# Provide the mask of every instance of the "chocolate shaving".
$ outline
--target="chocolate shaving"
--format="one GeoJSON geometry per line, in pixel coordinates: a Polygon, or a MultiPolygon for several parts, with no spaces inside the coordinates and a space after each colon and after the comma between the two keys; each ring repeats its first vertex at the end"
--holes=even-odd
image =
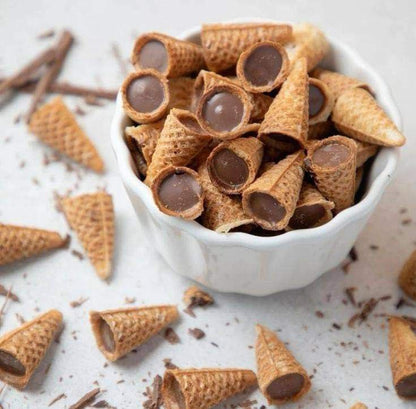
{"type": "Polygon", "coordinates": [[[64,398],[66,398],[66,394],[64,393],[63,393],[59,395],[52,400],[48,405],[48,407],[50,407],[54,404],[60,400],[64,398]]]}
{"type": "Polygon", "coordinates": [[[350,257],[353,262],[358,261],[358,254],[356,250],[355,246],[353,246],[350,251],[349,254],[350,257]]]}
{"type": "Polygon", "coordinates": [[[165,358],[164,360],[163,358],[164,365],[166,369],[178,369],[178,366],[172,363],[171,359],[167,358],[165,358]]]}
{"type": "Polygon", "coordinates": [[[372,298],[366,302],[363,306],[361,312],[358,313],[353,315],[350,319],[347,325],[351,328],[355,328],[355,324],[358,320],[360,326],[364,321],[366,321],[377,305],[380,300],[378,299],[372,298]]]}
{"type": "Polygon", "coordinates": [[[94,401],[96,397],[100,392],[100,388],[95,388],[89,392],[84,395],[81,399],[74,404],[69,407],[69,409],[83,409],[87,406],[92,404],[94,401]]]}
{"type": "Polygon", "coordinates": [[[103,400],[99,401],[90,407],[97,408],[115,409],[117,409],[114,406],[110,405],[107,401],[103,400]]]}
{"type": "Polygon", "coordinates": [[[77,105],[74,110],[75,114],[82,116],[85,116],[86,115],[86,111],[82,109],[79,105],[77,105]]]}
{"type": "Polygon", "coordinates": [[[82,261],[83,259],[84,261],[84,255],[80,252],[74,249],[72,251],[71,249],[71,254],[75,257],[82,261]]]}
{"type": "Polygon", "coordinates": [[[319,318],[324,318],[324,314],[323,312],[318,310],[318,311],[315,312],[315,315],[319,318]]]}
{"type": "Polygon", "coordinates": [[[403,307],[403,306],[412,307],[416,307],[416,305],[407,300],[403,297],[402,296],[396,304],[395,307],[397,310],[403,307]]]}
{"type": "Polygon", "coordinates": [[[162,382],[162,378],[160,375],[156,375],[154,379],[151,387],[147,387],[145,392],[144,395],[148,398],[143,404],[143,408],[146,409],[159,409],[162,405],[163,404],[161,392],[162,382]]]}
{"type": "Polygon", "coordinates": [[[188,331],[191,336],[198,340],[203,338],[204,336],[205,338],[205,332],[198,328],[194,328],[194,329],[189,328],[188,331]]]}
{"type": "Polygon", "coordinates": [[[9,298],[13,301],[18,302],[20,302],[19,297],[10,290],[7,290],[4,286],[0,284],[0,295],[3,296],[7,296],[7,294],[9,294],[9,298]]]}
{"type": "Polygon", "coordinates": [[[180,342],[180,340],[178,336],[174,330],[170,327],[169,327],[165,330],[164,334],[164,338],[171,344],[176,344],[180,342]]]}
{"type": "Polygon", "coordinates": [[[22,324],[23,325],[26,321],[20,314],[16,313],[15,315],[20,324],[22,324]]]}
{"type": "Polygon", "coordinates": [[[88,299],[89,298],[85,298],[81,297],[80,299],[70,302],[70,306],[73,308],[75,308],[79,307],[85,303],[88,299]]]}
{"type": "Polygon", "coordinates": [[[355,307],[357,306],[357,304],[355,299],[354,292],[358,289],[355,287],[349,287],[344,290],[347,297],[350,303],[355,307]]]}
{"type": "Polygon", "coordinates": [[[47,39],[52,37],[55,36],[55,30],[51,29],[48,30],[41,33],[37,36],[37,39],[47,39]]]}

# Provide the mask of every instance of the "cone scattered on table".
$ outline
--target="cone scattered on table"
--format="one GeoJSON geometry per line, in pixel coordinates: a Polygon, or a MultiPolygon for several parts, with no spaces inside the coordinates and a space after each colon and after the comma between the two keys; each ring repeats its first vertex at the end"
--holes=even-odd
{"type": "Polygon", "coordinates": [[[104,280],[110,276],[112,268],[112,260],[114,244],[114,213],[112,197],[105,192],[96,192],[98,193],[84,194],[79,196],[62,198],[61,203],[67,220],[72,229],[76,232],[79,239],[96,271],[97,275],[104,280]]]}
{"type": "Polygon", "coordinates": [[[178,312],[176,306],[168,305],[162,305],[158,306],[150,306],[118,309],[102,311],[90,311],[90,321],[95,339],[98,347],[105,357],[111,361],[115,361],[128,353],[134,348],[139,346],[158,333],[169,324],[178,319],[178,312]]]}
{"type": "Polygon", "coordinates": [[[62,323],[62,314],[56,310],[50,310],[18,328],[7,333],[0,338],[0,379],[9,385],[19,389],[25,388],[36,369],[44,357],[50,345],[60,330],[62,323]]]}
{"type": "Polygon", "coordinates": [[[286,347],[284,343],[269,329],[261,325],[256,325],[257,334],[256,347],[257,373],[259,386],[263,394],[267,399],[269,404],[283,404],[292,401],[298,400],[308,392],[311,386],[310,380],[305,370],[286,347]]]}
{"type": "Polygon", "coordinates": [[[416,301],[416,250],[411,253],[411,254],[402,268],[399,278],[399,284],[402,290],[410,297],[416,301]]]}
{"type": "Polygon", "coordinates": [[[42,106],[32,114],[29,124],[29,130],[45,143],[54,149],[86,167],[98,172],[102,172],[104,168],[103,162],[96,149],[78,124],[74,116],[64,103],[61,97],[59,96],[42,106]]]}
{"type": "Polygon", "coordinates": [[[240,393],[257,384],[256,376],[252,370],[238,369],[208,369],[181,369],[167,370],[164,376],[162,388],[162,393],[165,409],[209,409],[228,398],[240,393]]]}
{"type": "Polygon", "coordinates": [[[68,238],[63,238],[56,232],[28,227],[0,224],[0,266],[26,258],[38,255],[50,250],[65,247],[68,242],[68,238]]]}

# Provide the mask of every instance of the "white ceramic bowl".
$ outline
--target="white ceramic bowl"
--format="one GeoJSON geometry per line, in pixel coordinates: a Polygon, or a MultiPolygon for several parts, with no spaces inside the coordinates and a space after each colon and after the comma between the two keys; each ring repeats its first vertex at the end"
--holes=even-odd
{"type": "MultiPolygon", "coordinates": [[[[124,128],[131,122],[123,112],[121,99],[119,94],[112,124],[111,137],[121,176],[142,228],[149,240],[173,271],[201,283],[206,286],[218,291],[240,293],[261,296],[285,290],[303,287],[311,283],[324,273],[340,264],[345,258],[377,205],[395,170],[399,156],[398,149],[383,148],[375,159],[368,177],[367,189],[363,198],[359,203],[343,211],[327,224],[316,228],[293,231],[274,237],[258,237],[243,233],[220,234],[205,228],[196,222],[168,216],[160,212],[154,203],[150,189],[137,178],[130,154],[123,137],[124,128]]],[[[378,101],[398,126],[401,127],[400,115],[388,87],[379,75],[353,50],[339,41],[329,38],[332,50],[322,65],[367,82],[375,90],[378,101]]],[[[182,34],[180,38],[198,42],[200,28],[196,27],[182,34]]]]}

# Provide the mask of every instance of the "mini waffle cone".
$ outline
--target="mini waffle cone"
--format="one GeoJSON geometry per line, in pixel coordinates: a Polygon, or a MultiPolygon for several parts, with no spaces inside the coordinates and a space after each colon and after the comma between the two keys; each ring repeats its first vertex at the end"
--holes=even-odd
{"type": "Polygon", "coordinates": [[[114,211],[111,195],[104,192],[98,192],[91,194],[86,194],[74,197],[68,197],[61,200],[62,207],[68,222],[71,227],[76,233],[98,275],[102,279],[106,279],[110,276],[112,268],[112,260],[114,244],[114,211]]]}
{"type": "Polygon", "coordinates": [[[324,82],[314,78],[309,78],[309,84],[318,87],[321,91],[324,96],[325,100],[323,108],[314,116],[309,118],[309,126],[319,123],[327,121],[332,111],[334,106],[335,100],[332,93],[330,89],[324,82]]]}
{"type": "Polygon", "coordinates": [[[371,93],[373,93],[369,85],[359,80],[342,74],[337,72],[327,70],[320,68],[315,68],[312,73],[311,72],[312,77],[316,78],[324,82],[330,89],[335,99],[336,99],[345,91],[351,88],[361,88],[366,90],[371,93]]]}
{"type": "Polygon", "coordinates": [[[186,166],[210,143],[211,137],[204,131],[199,132],[184,125],[180,120],[190,119],[197,119],[191,112],[174,108],[170,111],[160,135],[147,173],[146,184],[150,185],[159,172],[164,168],[170,165],[175,166],[186,166]]]}
{"type": "Polygon", "coordinates": [[[306,161],[309,170],[312,174],[316,185],[321,193],[329,200],[335,202],[335,210],[337,213],[351,206],[354,202],[355,188],[356,156],[357,147],[354,141],[349,138],[337,135],[320,141],[317,141],[308,148],[308,157],[306,161]],[[312,162],[313,153],[320,147],[334,142],[345,145],[351,150],[351,156],[347,162],[336,168],[325,168],[318,166],[312,162]]]}
{"type": "Polygon", "coordinates": [[[416,334],[413,332],[411,322],[401,317],[391,317],[389,327],[389,339],[390,361],[393,379],[393,383],[398,394],[397,388],[398,384],[405,378],[416,373],[416,334]]]}
{"type": "Polygon", "coordinates": [[[178,319],[179,315],[176,306],[166,305],[152,306],[125,308],[104,311],[100,312],[94,311],[90,311],[90,321],[93,333],[98,347],[105,357],[111,361],[115,361],[128,353],[133,349],[141,345],[158,333],[169,324],[178,319]],[[110,328],[113,335],[115,346],[114,351],[110,351],[106,348],[101,336],[100,326],[103,320],[110,328]]]}
{"type": "Polygon", "coordinates": [[[355,179],[355,193],[356,195],[360,187],[363,180],[364,172],[364,168],[362,167],[357,167],[355,179]]]}
{"type": "Polygon", "coordinates": [[[416,249],[410,256],[407,260],[405,264],[404,264],[400,273],[399,280],[399,284],[402,290],[410,297],[416,301],[416,249]]]}
{"type": "Polygon", "coordinates": [[[265,116],[264,120],[261,124],[259,131],[259,136],[262,141],[273,146],[273,140],[270,135],[276,134],[283,135],[291,139],[303,148],[307,140],[308,124],[308,77],[306,69],[306,59],[300,59],[294,65],[291,72],[275,98],[265,116]]]}
{"type": "Polygon", "coordinates": [[[206,164],[202,164],[199,169],[200,180],[205,193],[204,206],[204,211],[202,215],[202,224],[207,228],[215,231],[219,233],[227,233],[231,230],[239,227],[251,224],[253,221],[244,212],[242,206],[241,199],[238,195],[232,197],[225,194],[218,190],[216,186],[214,186],[209,176],[206,164]]]}
{"type": "Polygon", "coordinates": [[[358,141],[355,141],[357,145],[357,165],[356,163],[357,168],[363,166],[365,162],[376,154],[378,150],[378,146],[376,145],[371,144],[358,141]]]}
{"type": "Polygon", "coordinates": [[[249,92],[258,93],[269,92],[281,86],[288,76],[290,69],[290,62],[286,50],[280,43],[269,41],[263,41],[258,43],[253,44],[243,52],[239,57],[236,69],[237,76],[243,88],[249,92]],[[247,59],[255,49],[263,46],[269,46],[275,48],[281,56],[282,60],[281,68],[273,83],[261,86],[257,86],[246,79],[244,68],[247,59]]]}
{"type": "Polygon", "coordinates": [[[302,166],[304,155],[303,151],[299,151],[294,154],[288,156],[265,172],[246,189],[243,193],[243,209],[248,216],[252,217],[254,221],[266,230],[282,230],[288,225],[289,221],[293,214],[298,200],[302,184],[304,174],[302,166]],[[286,210],[285,216],[277,223],[271,224],[257,218],[251,210],[249,202],[250,195],[255,192],[265,193],[270,195],[278,201],[286,210]]]}
{"type": "Polygon", "coordinates": [[[336,130],[333,123],[330,119],[326,120],[327,121],[317,123],[313,125],[309,125],[308,132],[308,140],[322,139],[332,135],[336,134],[336,130]]]}
{"type": "Polygon", "coordinates": [[[162,389],[162,396],[166,409],[209,409],[228,398],[242,392],[252,386],[256,385],[257,381],[256,376],[253,371],[242,369],[209,369],[180,369],[168,370],[165,372],[162,389]]]}
{"type": "Polygon", "coordinates": [[[292,35],[292,28],[290,25],[269,23],[245,23],[241,24],[207,24],[202,26],[201,37],[204,57],[208,67],[211,71],[220,72],[232,67],[236,64],[240,54],[250,46],[255,43],[263,41],[271,41],[280,43],[284,43],[290,40],[292,35]]]}
{"type": "Polygon", "coordinates": [[[152,69],[148,69],[130,73],[124,80],[120,90],[122,98],[122,102],[124,111],[129,118],[138,123],[149,123],[154,122],[162,118],[167,112],[170,102],[170,93],[167,79],[157,71],[152,69]],[[127,90],[130,82],[137,78],[148,75],[154,76],[159,79],[164,89],[164,99],[160,106],[151,112],[140,112],[135,110],[130,104],[127,99],[127,90]]]}
{"type": "Polygon", "coordinates": [[[177,78],[173,78],[169,80],[170,101],[168,109],[169,112],[173,108],[188,110],[192,109],[191,108],[193,91],[195,79],[188,77],[179,77],[177,78]]]}
{"type": "Polygon", "coordinates": [[[286,50],[292,64],[301,58],[306,58],[307,62],[307,71],[310,71],[322,60],[329,50],[330,46],[323,32],[311,24],[307,23],[294,25],[293,30],[293,41],[286,45],[286,50]]]}
{"type": "Polygon", "coordinates": [[[267,399],[269,404],[283,404],[289,401],[295,401],[299,399],[307,393],[311,386],[310,380],[305,370],[286,347],[284,343],[269,329],[261,325],[256,325],[257,334],[256,347],[257,373],[259,386],[263,394],[267,399]],[[268,386],[275,380],[283,376],[294,373],[301,375],[304,379],[304,385],[302,389],[297,395],[290,399],[274,400],[268,395],[267,390],[268,386]]]}
{"type": "Polygon", "coordinates": [[[87,136],[78,125],[74,116],[66,106],[60,96],[58,96],[42,106],[30,116],[29,130],[49,146],[79,163],[97,172],[102,172],[104,167],[103,162],[96,149],[87,136]]]}
{"type": "Polygon", "coordinates": [[[180,40],[164,34],[152,32],[154,33],[145,33],[138,37],[134,45],[131,56],[131,61],[137,70],[141,70],[138,59],[140,49],[150,40],[156,40],[161,42],[164,44],[168,54],[168,64],[166,72],[161,73],[169,78],[182,76],[198,71],[203,68],[205,64],[203,56],[202,47],[192,42],[180,40]]]}
{"type": "Polygon", "coordinates": [[[359,402],[355,404],[349,409],[368,409],[368,407],[362,403],[359,402]]]}
{"type": "Polygon", "coordinates": [[[11,373],[5,370],[0,366],[0,379],[9,385],[19,389],[25,388],[36,369],[44,357],[51,343],[61,328],[62,322],[62,314],[56,310],[50,310],[18,328],[7,333],[0,338],[0,351],[3,351],[11,355],[21,363],[25,369],[25,374],[21,376],[11,373]]]}
{"type": "Polygon", "coordinates": [[[26,258],[38,255],[50,250],[63,247],[67,244],[68,240],[67,238],[62,238],[58,233],[51,231],[12,225],[0,224],[0,266],[26,258]]]}
{"type": "Polygon", "coordinates": [[[350,88],[340,95],[335,104],[332,115],[332,119],[337,129],[344,134],[360,141],[388,147],[401,146],[406,142],[406,138],[368,92],[360,88],[350,88]]]}

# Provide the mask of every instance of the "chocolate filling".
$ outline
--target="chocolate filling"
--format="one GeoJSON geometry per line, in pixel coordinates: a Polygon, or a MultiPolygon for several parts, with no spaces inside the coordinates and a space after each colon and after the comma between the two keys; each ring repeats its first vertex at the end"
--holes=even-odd
{"type": "Polygon", "coordinates": [[[284,207],[274,198],[268,194],[259,192],[255,192],[250,195],[249,202],[250,207],[253,213],[256,217],[265,221],[269,223],[277,223],[285,217],[286,211],[284,207]]]}
{"type": "Polygon", "coordinates": [[[285,399],[289,399],[297,395],[302,389],[304,385],[304,378],[299,374],[295,373],[291,373],[278,378],[273,381],[267,388],[267,392],[273,400],[274,399],[278,400],[285,399]]]}
{"type": "Polygon", "coordinates": [[[4,371],[12,375],[18,376],[22,376],[25,375],[26,370],[22,363],[16,358],[11,354],[3,350],[0,350],[0,368],[4,371]]]}
{"type": "Polygon", "coordinates": [[[138,62],[141,68],[152,68],[160,72],[165,72],[168,66],[168,54],[165,45],[161,42],[157,40],[150,40],[140,49],[138,57],[138,62]]]}
{"type": "Polygon", "coordinates": [[[144,76],[133,79],[127,87],[126,96],[128,102],[135,111],[146,113],[154,111],[163,103],[165,97],[164,88],[159,79],[150,75],[144,75],[144,76]]]}
{"type": "Polygon", "coordinates": [[[295,211],[289,223],[289,226],[294,229],[304,229],[312,227],[318,223],[320,219],[322,219],[325,215],[325,208],[320,204],[313,204],[311,205],[306,205],[298,207],[295,211]]]}
{"type": "Polygon", "coordinates": [[[181,212],[190,209],[198,203],[201,193],[201,187],[195,178],[191,174],[178,172],[170,174],[161,182],[158,191],[159,198],[162,205],[166,208],[176,212],[181,212]]]}
{"type": "Polygon", "coordinates": [[[114,352],[115,348],[115,342],[113,333],[110,327],[107,322],[103,319],[100,320],[99,328],[101,339],[102,342],[105,349],[109,352],[114,352]]]}
{"type": "Polygon", "coordinates": [[[241,123],[244,113],[244,105],[238,96],[228,91],[221,91],[214,94],[205,101],[202,110],[202,115],[204,119],[213,130],[221,132],[231,131],[241,123]]]}
{"type": "Polygon", "coordinates": [[[350,156],[351,153],[348,147],[339,143],[334,142],[334,143],[325,144],[320,147],[313,153],[312,158],[313,163],[321,167],[328,168],[336,167],[346,162],[350,156]]]}
{"type": "Polygon", "coordinates": [[[216,152],[211,163],[210,168],[211,171],[218,184],[231,189],[240,187],[246,182],[249,175],[249,170],[245,161],[229,149],[222,149],[216,152]]]}
{"type": "Polygon", "coordinates": [[[325,104],[325,96],[319,87],[315,86],[316,85],[309,84],[309,117],[313,117],[319,114],[323,108],[325,104]]]}
{"type": "Polygon", "coordinates": [[[416,374],[412,374],[400,380],[396,386],[396,389],[399,395],[403,397],[410,398],[415,398],[416,396],[416,374]]]}
{"type": "Polygon", "coordinates": [[[247,58],[244,64],[244,76],[249,82],[256,86],[262,86],[271,85],[279,74],[282,66],[282,57],[277,49],[269,45],[263,45],[254,49],[247,58]]]}

